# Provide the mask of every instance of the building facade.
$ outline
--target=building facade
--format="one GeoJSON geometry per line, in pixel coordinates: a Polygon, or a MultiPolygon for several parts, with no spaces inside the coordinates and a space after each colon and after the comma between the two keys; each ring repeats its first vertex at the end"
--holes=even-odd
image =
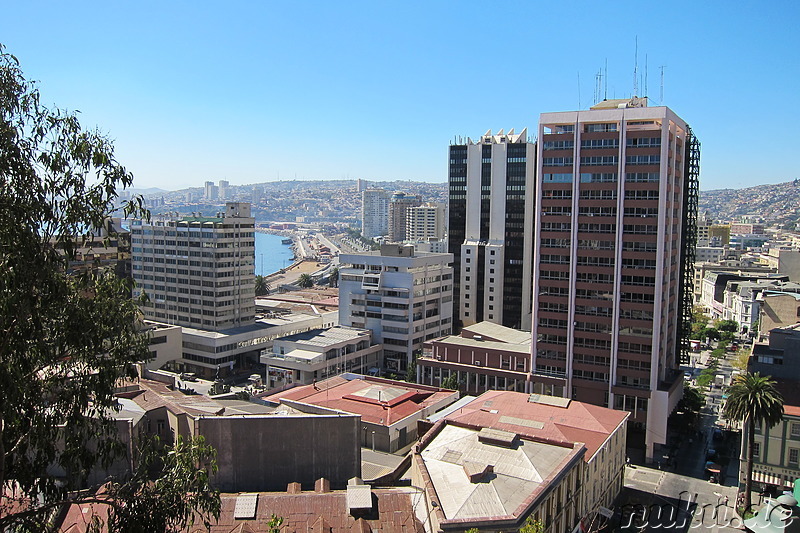
{"type": "Polygon", "coordinates": [[[192,216],[177,218],[156,218],[151,221],[134,220],[131,227],[131,245],[133,277],[137,285],[133,292],[134,299],[145,293],[149,299],[140,306],[147,320],[207,330],[218,331],[252,324],[255,318],[254,237],[254,219],[250,214],[250,204],[228,202],[224,211],[212,217],[192,216]]]}
{"type": "Polygon", "coordinates": [[[388,234],[389,204],[390,194],[386,191],[382,189],[367,189],[362,192],[362,211],[361,215],[362,229],[362,235],[366,238],[372,238],[388,234]]]}
{"type": "Polygon", "coordinates": [[[420,206],[422,202],[420,195],[410,195],[400,192],[395,192],[391,197],[389,204],[388,229],[388,240],[391,242],[401,242],[407,239],[407,235],[408,213],[411,208],[420,206]]]}
{"type": "Polygon", "coordinates": [[[534,250],[534,277],[538,282],[533,309],[533,391],[557,395],[629,411],[636,428],[643,429],[648,457],[665,438],[667,417],[683,393],[678,371],[681,352],[680,338],[686,314],[691,312],[693,255],[695,234],[699,145],[685,122],[667,107],[647,108],[646,99],[605,101],[587,111],[543,113],[539,124],[537,211],[534,250]]]}
{"type": "Polygon", "coordinates": [[[421,351],[424,341],[449,334],[452,328],[452,286],[453,282],[452,255],[435,253],[416,253],[413,245],[384,244],[379,252],[340,255],[339,310],[339,321],[341,325],[372,330],[373,342],[383,344],[383,368],[388,371],[404,373],[415,352],[421,351]]]}
{"type": "Polygon", "coordinates": [[[532,279],[532,251],[534,210],[535,145],[527,141],[527,128],[517,135],[513,129],[507,133],[502,130],[493,136],[490,130],[478,140],[449,146],[449,214],[448,237],[449,252],[453,254],[455,275],[454,294],[455,313],[460,325],[469,325],[486,320],[509,327],[526,330],[530,327],[532,279]]]}
{"type": "Polygon", "coordinates": [[[405,241],[416,241],[439,240],[443,239],[445,235],[445,206],[437,203],[427,203],[422,205],[410,207],[407,211],[406,232],[405,241]]]}

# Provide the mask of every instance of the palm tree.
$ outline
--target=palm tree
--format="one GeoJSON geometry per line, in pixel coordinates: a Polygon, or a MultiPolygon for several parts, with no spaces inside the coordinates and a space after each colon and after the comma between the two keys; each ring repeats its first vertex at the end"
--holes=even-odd
{"type": "Polygon", "coordinates": [[[337,267],[333,267],[330,272],[329,277],[329,286],[333,288],[338,287],[339,275],[339,268],[337,267]]]}
{"type": "Polygon", "coordinates": [[[271,288],[265,277],[261,275],[256,275],[255,280],[255,292],[256,296],[266,295],[270,292],[271,288]]]}
{"type": "Polygon", "coordinates": [[[775,387],[775,381],[771,380],[769,376],[762,376],[758,373],[747,373],[737,376],[728,391],[728,397],[725,404],[724,411],[725,418],[742,422],[746,427],[748,441],[746,471],[745,496],[745,512],[750,511],[751,501],[752,473],[754,450],[754,436],[756,424],[766,428],[771,428],[781,421],[783,414],[783,397],[775,387]]]}
{"type": "Polygon", "coordinates": [[[310,288],[314,286],[314,281],[310,274],[306,273],[302,273],[299,277],[297,281],[297,285],[302,288],[310,288]]]}

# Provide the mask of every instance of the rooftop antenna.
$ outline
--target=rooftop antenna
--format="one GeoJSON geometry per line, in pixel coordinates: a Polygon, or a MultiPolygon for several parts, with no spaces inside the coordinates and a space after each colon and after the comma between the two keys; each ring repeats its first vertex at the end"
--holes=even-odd
{"type": "Polygon", "coordinates": [[[643,96],[647,97],[648,95],[648,90],[647,86],[648,78],[648,56],[646,53],[645,59],[645,63],[644,84],[644,94],[643,96]]]}
{"type": "Polygon", "coordinates": [[[608,76],[607,57],[605,60],[605,69],[604,90],[604,100],[607,100],[607,91],[608,87],[607,84],[608,80],[608,76]]]}
{"type": "Polygon", "coordinates": [[[638,96],[638,34],[635,38],[635,52],[634,71],[633,82],[634,80],[633,91],[633,96],[638,96]]]}
{"type": "Polygon", "coordinates": [[[663,64],[660,68],[660,104],[663,104],[664,96],[664,69],[667,67],[663,64]]]}
{"type": "Polygon", "coordinates": [[[578,80],[578,110],[582,109],[581,108],[580,86],[580,75],[579,71],[577,76],[578,80]]]}

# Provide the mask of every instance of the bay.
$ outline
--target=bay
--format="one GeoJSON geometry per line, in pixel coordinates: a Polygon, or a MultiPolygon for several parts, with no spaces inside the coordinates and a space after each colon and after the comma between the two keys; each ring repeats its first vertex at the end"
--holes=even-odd
{"type": "Polygon", "coordinates": [[[293,251],[290,245],[285,245],[280,242],[286,237],[258,232],[255,232],[255,271],[256,275],[269,275],[289,266],[293,263],[293,251]]]}

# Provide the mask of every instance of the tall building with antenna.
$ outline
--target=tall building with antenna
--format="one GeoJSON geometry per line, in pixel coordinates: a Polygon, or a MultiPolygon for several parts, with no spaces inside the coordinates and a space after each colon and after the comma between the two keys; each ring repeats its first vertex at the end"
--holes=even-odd
{"type": "Polygon", "coordinates": [[[683,380],[678,368],[685,349],[681,340],[691,322],[692,287],[699,172],[699,143],[687,123],[667,107],[647,107],[647,98],[633,98],[624,100],[606,100],[586,111],[545,113],[540,116],[533,257],[535,286],[532,310],[532,371],[529,392],[553,394],[631,412],[631,434],[640,436],[650,458],[656,446],[665,442],[667,418],[682,396],[683,380]]]}
{"type": "Polygon", "coordinates": [[[535,144],[527,141],[527,128],[516,134],[513,129],[506,133],[502,130],[494,134],[489,130],[477,140],[467,139],[465,144],[451,144],[449,151],[449,213],[448,240],[449,252],[454,255],[454,316],[463,325],[471,325],[485,320],[509,327],[527,330],[530,325],[532,278],[532,234],[534,217],[535,165],[535,144]]]}

